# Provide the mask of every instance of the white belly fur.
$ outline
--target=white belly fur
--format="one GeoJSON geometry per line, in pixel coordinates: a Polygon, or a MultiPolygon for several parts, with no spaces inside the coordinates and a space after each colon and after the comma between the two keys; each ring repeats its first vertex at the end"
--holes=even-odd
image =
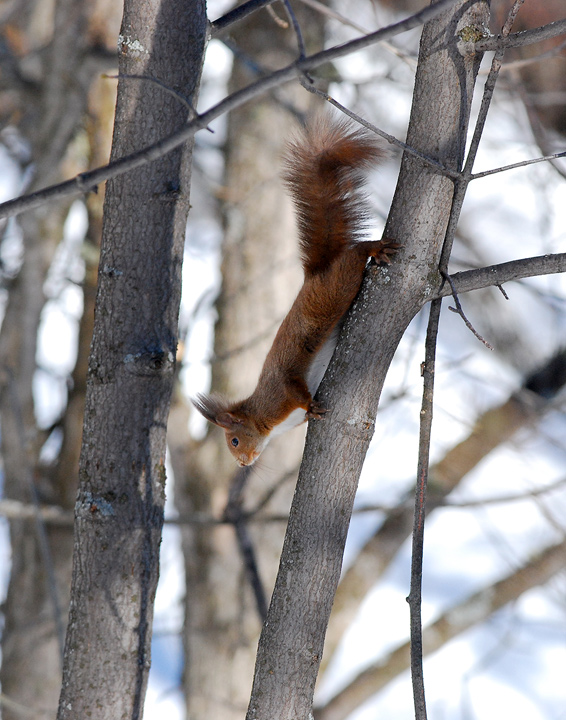
{"type": "MultiPolygon", "coordinates": [[[[337,327],[314,358],[306,378],[308,387],[311,394],[314,397],[329,364],[337,344],[340,327],[337,327]]],[[[270,438],[277,436],[298,425],[302,424],[305,420],[305,410],[301,408],[295,410],[281,423],[274,428],[270,434],[270,438]]]]}

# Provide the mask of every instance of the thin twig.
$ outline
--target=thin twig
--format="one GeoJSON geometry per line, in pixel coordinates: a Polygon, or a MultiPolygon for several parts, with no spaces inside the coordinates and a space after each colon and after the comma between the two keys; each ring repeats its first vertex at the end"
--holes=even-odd
{"type": "Polygon", "coordinates": [[[352,28],[358,32],[365,34],[367,33],[367,29],[356,23],[349,18],[341,14],[334,9],[316,0],[301,0],[303,4],[330,18],[338,21],[344,25],[352,28]]]}
{"type": "Polygon", "coordinates": [[[257,611],[262,622],[264,622],[267,616],[268,608],[267,598],[259,573],[259,568],[256,559],[256,555],[247,526],[246,522],[242,517],[233,523],[236,536],[246,571],[246,575],[252,589],[256,604],[257,611]]]}
{"type": "Polygon", "coordinates": [[[433,407],[436,344],[442,300],[433,300],[431,306],[425,348],[425,360],[423,368],[423,396],[420,417],[419,452],[413,529],[410,592],[407,600],[410,610],[411,676],[416,720],[427,720],[423,669],[422,626],[421,616],[422,574],[424,535],[424,526],[426,511],[426,494],[429,465],[433,407]]]}
{"type": "Polygon", "coordinates": [[[253,520],[267,505],[272,498],[281,488],[287,482],[298,475],[299,467],[298,464],[296,467],[288,471],[278,478],[277,482],[262,495],[253,507],[246,512],[246,518],[249,520],[253,520]]]}
{"type": "Polygon", "coordinates": [[[300,26],[289,0],[282,0],[288,15],[290,18],[297,40],[298,47],[299,51],[299,55],[300,59],[306,58],[305,46],[300,26]]]}
{"type": "Polygon", "coordinates": [[[245,18],[257,10],[272,4],[276,0],[247,0],[249,1],[233,9],[210,24],[211,33],[211,37],[217,37],[220,33],[231,25],[245,18]]]}
{"type": "Polygon", "coordinates": [[[253,592],[259,616],[263,622],[267,615],[268,607],[266,594],[260,576],[254,548],[247,527],[247,519],[243,511],[243,492],[250,475],[251,467],[246,467],[238,470],[234,475],[230,487],[228,501],[223,514],[223,520],[233,525],[248,580],[253,592]]]}
{"type": "Polygon", "coordinates": [[[521,7],[524,4],[525,0],[515,0],[514,4],[510,9],[502,29],[501,37],[506,40],[509,36],[513,25],[515,21],[521,7]]]}
{"type": "Polygon", "coordinates": [[[156,85],[171,95],[185,106],[189,111],[191,117],[195,117],[197,114],[195,109],[190,101],[182,94],[158,79],[149,76],[132,74],[127,74],[111,75],[104,73],[100,76],[105,79],[128,80],[138,80],[150,82],[156,85]]]}
{"type": "Polygon", "coordinates": [[[432,167],[440,174],[456,180],[461,174],[451,170],[442,165],[439,161],[426,155],[413,147],[382,130],[348,108],[324,91],[313,86],[304,87],[309,91],[321,97],[341,112],[386,140],[386,141],[395,146],[419,159],[424,163],[432,167]]]}
{"type": "Polygon", "coordinates": [[[561,54],[566,47],[566,40],[558,45],[544,52],[538,54],[531,57],[518,59],[510,61],[506,61],[501,70],[502,74],[510,71],[515,71],[518,69],[542,62],[542,61],[554,58],[561,54]]]}
{"type": "Polygon", "coordinates": [[[273,5],[267,5],[266,10],[270,16],[277,26],[283,29],[289,29],[289,22],[285,20],[278,15],[276,11],[273,7],[273,5]]]}
{"type": "Polygon", "coordinates": [[[254,348],[265,339],[270,338],[274,335],[276,330],[280,325],[283,318],[279,318],[270,323],[270,325],[261,332],[255,335],[248,340],[237,346],[229,349],[224,352],[213,355],[210,361],[213,362],[223,362],[233,357],[238,356],[250,349],[254,348]]]}
{"type": "MultiPolygon", "coordinates": [[[[363,34],[367,34],[367,29],[338,12],[334,9],[329,7],[318,0],[301,0],[303,4],[310,7],[329,18],[336,20],[345,26],[350,27],[363,34]]],[[[391,43],[383,41],[382,45],[390,52],[414,69],[417,63],[415,57],[402,50],[391,43]]]]}
{"type": "MultiPolygon", "coordinates": [[[[519,75],[519,71],[510,72],[510,79],[514,86],[514,90],[519,96],[525,108],[533,136],[536,143],[544,154],[550,153],[550,138],[548,133],[541,120],[539,109],[535,96],[527,90],[519,75]]],[[[551,158],[549,163],[559,175],[566,180],[566,170],[555,158],[551,158]]],[[[566,45],[566,41],[560,45],[561,48],[566,45]]]]}
{"type": "Polygon", "coordinates": [[[506,300],[509,300],[509,297],[505,289],[500,284],[496,284],[495,286],[501,293],[506,300]]]}
{"type": "Polygon", "coordinates": [[[449,274],[443,271],[443,277],[449,282],[452,292],[452,294],[456,307],[449,306],[449,310],[459,315],[460,315],[466,326],[488,349],[493,350],[493,348],[476,330],[466,316],[461,305],[456,288],[449,274]]]}
{"type": "Polygon", "coordinates": [[[566,157],[566,151],[561,152],[537,158],[522,161],[490,170],[474,173],[470,177],[470,181],[499,173],[534,164],[547,161],[551,162],[554,160],[566,157]]]}
{"type": "Polygon", "coordinates": [[[485,83],[480,107],[469,149],[463,171],[464,176],[469,179],[483,133],[496,84],[501,67],[504,54],[503,50],[496,52],[492,60],[491,67],[485,83]]]}
{"type": "MultiPolygon", "coordinates": [[[[224,38],[223,43],[242,64],[245,67],[249,70],[250,75],[260,78],[265,77],[270,73],[269,69],[261,65],[246,53],[234,42],[229,38],[224,38]]],[[[280,107],[296,118],[300,121],[304,117],[304,113],[301,111],[280,92],[278,87],[269,91],[270,97],[278,103],[280,107]]],[[[271,5],[267,7],[271,10],[271,5]]],[[[302,76],[300,80],[302,83],[302,76]]]]}
{"type": "Polygon", "coordinates": [[[68,526],[72,527],[74,520],[74,513],[70,510],[65,510],[58,506],[37,506],[6,498],[0,500],[0,515],[9,519],[27,520],[34,519],[39,516],[42,522],[57,525],[68,526]]]}
{"type": "MultiPolygon", "coordinates": [[[[525,490],[524,492],[513,493],[460,501],[452,500],[448,497],[443,498],[440,502],[435,503],[435,507],[442,507],[451,510],[466,510],[472,508],[503,504],[514,502],[523,502],[532,498],[538,497],[562,488],[566,485],[566,477],[563,477],[542,487],[525,490]]],[[[354,510],[354,513],[374,512],[379,511],[389,514],[397,510],[399,506],[392,507],[377,505],[364,505],[354,510]]]]}
{"type": "Polygon", "coordinates": [[[460,316],[464,322],[466,326],[478,340],[484,344],[488,349],[493,351],[493,347],[473,326],[465,314],[462,307],[457,295],[454,295],[454,299],[457,307],[449,306],[448,308],[450,311],[460,316]]]}
{"type": "Polygon", "coordinates": [[[368,35],[300,59],[273,73],[228,96],[205,112],[189,122],[180,130],[148,147],[89,172],[82,173],[70,180],[0,204],[0,218],[13,216],[59,198],[86,193],[94,190],[98,184],[160,158],[193,137],[198,130],[206,128],[213,120],[271,89],[302,75],[309,70],[346,55],[419,26],[445,11],[449,6],[454,4],[457,0],[439,0],[438,2],[407,18],[368,35]]]}
{"type": "Polygon", "coordinates": [[[460,175],[454,182],[454,192],[452,200],[452,204],[439,264],[440,273],[447,273],[449,260],[464,201],[471,176],[471,171],[474,163],[490,105],[503,56],[503,50],[495,54],[485,85],[479,112],[467,157],[460,175]]]}

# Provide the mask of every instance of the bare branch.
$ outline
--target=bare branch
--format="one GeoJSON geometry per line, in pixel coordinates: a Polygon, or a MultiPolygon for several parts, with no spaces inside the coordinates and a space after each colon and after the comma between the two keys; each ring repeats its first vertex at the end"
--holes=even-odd
{"type": "MultiPolygon", "coordinates": [[[[535,142],[544,154],[556,172],[564,179],[566,179],[566,168],[552,154],[550,136],[542,121],[540,114],[540,110],[532,93],[528,92],[524,82],[521,80],[519,70],[512,70],[510,73],[510,83],[513,89],[519,96],[525,108],[535,142]]],[[[566,40],[553,49],[562,52],[566,46],[566,40]]],[[[532,164],[535,160],[530,160],[526,164],[532,164]]],[[[508,68],[506,63],[502,69],[508,68]]],[[[560,157],[565,153],[559,153],[560,157]]]]}
{"type": "Polygon", "coordinates": [[[299,56],[302,60],[306,55],[305,50],[305,46],[301,30],[300,25],[294,12],[289,0],[282,0],[288,15],[290,17],[296,37],[299,50],[299,56]]]}
{"type": "Polygon", "coordinates": [[[302,0],[302,3],[316,10],[320,13],[328,17],[336,20],[342,24],[350,27],[361,33],[366,34],[367,29],[356,23],[349,18],[341,14],[334,9],[329,7],[318,0],[302,0]]]}
{"type": "Polygon", "coordinates": [[[223,31],[231,25],[244,19],[249,15],[259,9],[272,4],[276,0],[247,0],[249,1],[233,9],[210,24],[211,37],[217,37],[223,31]]]}
{"type": "Polygon", "coordinates": [[[451,170],[443,165],[437,160],[428,156],[406,143],[387,133],[363,118],[339,102],[327,93],[315,87],[302,85],[309,91],[323,98],[330,104],[355,121],[378,135],[384,139],[389,143],[418,158],[428,165],[432,167],[439,173],[453,179],[457,179],[461,174],[451,170]]]}
{"type": "MultiPolygon", "coordinates": [[[[363,27],[349,18],[341,14],[334,9],[329,7],[318,0],[302,0],[303,4],[314,9],[323,15],[339,22],[344,25],[352,28],[363,34],[367,34],[367,28],[363,27]]],[[[383,46],[391,53],[409,65],[414,69],[416,66],[416,58],[411,56],[406,52],[398,48],[390,42],[383,41],[383,46]]]]}
{"type": "MultiPolygon", "coordinates": [[[[432,483],[428,495],[426,510],[428,514],[440,506],[452,505],[449,496],[465,477],[496,448],[508,442],[521,428],[535,426],[553,406],[566,381],[563,370],[566,356],[565,349],[549,359],[524,380],[522,386],[499,405],[490,408],[476,419],[467,437],[448,450],[444,456],[430,468],[429,473],[432,483]]],[[[406,500],[394,508],[384,509],[387,517],[361,550],[355,563],[346,570],[338,587],[333,618],[327,634],[326,643],[330,652],[334,650],[340,637],[355,615],[362,600],[383,574],[411,532],[412,508],[408,498],[415,490],[411,490],[406,500]]],[[[545,491],[553,490],[553,485],[545,485],[545,491]]]]}
{"type": "MultiPolygon", "coordinates": [[[[448,497],[439,502],[435,501],[435,507],[445,507],[456,510],[461,509],[467,509],[492,505],[504,504],[512,502],[523,502],[532,498],[536,498],[561,488],[566,484],[566,477],[563,477],[558,480],[541,487],[529,489],[521,492],[497,495],[475,499],[456,501],[448,497]]],[[[388,514],[394,512],[397,508],[380,505],[365,505],[354,509],[354,514],[360,514],[366,512],[374,512],[379,511],[388,514]]]]}
{"type": "MultiPolygon", "coordinates": [[[[449,260],[464,200],[471,177],[474,164],[498,77],[502,65],[504,50],[497,50],[492,60],[491,67],[486,80],[479,111],[467,156],[465,160],[460,178],[455,182],[454,193],[450,215],[439,263],[439,269],[441,273],[447,273],[449,260]]],[[[507,16],[506,21],[502,29],[502,36],[507,37],[520,7],[525,0],[515,0],[507,16]]]]}
{"type": "Polygon", "coordinates": [[[515,0],[507,15],[505,22],[503,26],[501,36],[506,39],[509,35],[521,7],[524,4],[525,0],[515,0]]]}
{"type": "Polygon", "coordinates": [[[566,151],[561,152],[537,158],[527,160],[493,169],[472,174],[470,179],[473,180],[495,174],[522,167],[546,161],[552,162],[554,160],[566,157],[566,151]]]}
{"type": "Polygon", "coordinates": [[[193,118],[197,114],[190,100],[181,93],[158,79],[149,76],[132,74],[111,75],[103,74],[103,78],[120,80],[118,79],[146,81],[155,84],[174,97],[185,106],[193,118]]]}
{"type": "Polygon", "coordinates": [[[460,177],[454,182],[454,192],[451,210],[439,263],[439,269],[441,273],[447,273],[448,264],[463,204],[469,183],[473,164],[475,160],[488,112],[490,106],[503,57],[503,51],[498,51],[493,58],[490,71],[485,84],[480,108],[474,129],[470,146],[460,177]]]}
{"type": "Polygon", "coordinates": [[[466,326],[474,335],[479,340],[489,349],[493,351],[493,346],[484,339],[476,330],[468,319],[464,312],[458,296],[457,291],[451,277],[448,273],[443,273],[444,278],[449,282],[452,292],[452,294],[456,307],[449,306],[449,310],[459,315],[460,315],[466,326]]]}
{"type": "MultiPolygon", "coordinates": [[[[507,282],[543,275],[566,272],[566,253],[558,253],[521,259],[477,269],[459,272],[450,276],[457,292],[461,293],[488,287],[499,286],[507,282]]],[[[453,291],[445,283],[433,297],[444,297],[450,295],[453,291]]]]}
{"type": "Polygon", "coordinates": [[[433,5],[428,7],[404,20],[381,29],[368,35],[298,60],[283,68],[228,96],[223,100],[189,122],[180,130],[137,152],[117,160],[93,171],[82,173],[70,180],[22,197],[0,204],[0,218],[14,216],[54,200],[93,191],[99,183],[118,176],[128,171],[164,156],[191,138],[198,130],[206,128],[213,120],[271,89],[283,84],[313,68],[419,26],[443,12],[457,0],[440,0],[433,5]]]}
{"type": "Polygon", "coordinates": [[[429,470],[431,433],[432,427],[436,347],[442,299],[432,301],[430,312],[425,349],[425,361],[423,367],[423,393],[420,417],[419,449],[413,527],[410,592],[407,600],[410,610],[411,676],[416,720],[426,720],[427,715],[426,708],[423,669],[422,627],[421,612],[424,529],[426,513],[426,494],[429,470]]]}
{"type": "Polygon", "coordinates": [[[501,70],[504,73],[539,63],[545,60],[551,59],[556,57],[562,53],[566,46],[566,39],[558,45],[546,51],[530,57],[510,61],[506,61],[501,70]]]}
{"type": "Polygon", "coordinates": [[[553,22],[541,27],[508,35],[506,38],[500,35],[481,40],[475,44],[476,50],[480,52],[491,51],[497,51],[515,47],[521,47],[529,45],[559,36],[566,33],[566,19],[553,22]]]}
{"type": "MultiPolygon", "coordinates": [[[[0,515],[8,519],[30,520],[39,515],[43,522],[50,525],[73,526],[74,522],[74,511],[65,509],[55,505],[42,506],[38,508],[30,504],[4,498],[0,503],[0,515]]],[[[566,478],[565,477],[539,488],[534,488],[520,492],[480,498],[473,500],[454,501],[449,498],[439,501],[435,501],[435,507],[447,507],[455,510],[524,501],[542,496],[566,485],[566,478]]],[[[196,525],[223,525],[232,524],[232,521],[224,516],[219,518],[205,512],[194,512],[164,519],[165,525],[179,526],[196,525]]],[[[288,514],[259,514],[255,510],[244,512],[243,516],[248,523],[259,524],[280,523],[288,521],[288,514]]],[[[368,504],[353,509],[353,515],[360,515],[366,513],[382,512],[386,514],[392,514],[399,507],[379,504],[368,504]]]]}
{"type": "Polygon", "coordinates": [[[260,576],[254,548],[247,527],[247,518],[242,508],[243,492],[250,475],[251,467],[245,467],[237,470],[232,479],[227,504],[223,514],[223,520],[233,525],[248,580],[252,589],[261,621],[266,620],[268,604],[266,594],[260,576]]]}
{"type": "Polygon", "coordinates": [[[10,519],[22,519],[30,520],[38,517],[45,523],[72,526],[74,522],[74,512],[71,510],[65,510],[58,506],[38,506],[31,504],[27,504],[20,501],[8,499],[0,499],[0,515],[10,519]]]}

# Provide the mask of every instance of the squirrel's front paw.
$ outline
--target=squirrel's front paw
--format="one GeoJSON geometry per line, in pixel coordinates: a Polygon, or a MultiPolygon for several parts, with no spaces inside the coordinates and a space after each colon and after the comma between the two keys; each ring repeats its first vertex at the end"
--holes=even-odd
{"type": "Polygon", "coordinates": [[[324,408],[321,404],[313,401],[310,404],[308,409],[306,413],[306,419],[321,419],[324,414],[328,412],[328,409],[324,408]]]}

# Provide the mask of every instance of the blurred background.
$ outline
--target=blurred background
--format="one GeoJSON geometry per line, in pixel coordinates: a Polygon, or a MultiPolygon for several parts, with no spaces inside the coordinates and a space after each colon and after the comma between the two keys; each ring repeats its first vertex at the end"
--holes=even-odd
{"type": "MultiPolygon", "coordinates": [[[[281,154],[294,126],[323,108],[322,101],[293,82],[221,118],[196,136],[190,216],[187,231],[176,392],[169,423],[168,493],[146,718],[234,720],[245,716],[261,622],[261,599],[270,596],[303,445],[304,427],[272,442],[244,484],[225,448],[223,435],[191,409],[189,397],[212,387],[236,399],[252,391],[267,350],[302,281],[292,210],[279,176],[281,154]]],[[[438,351],[429,510],[425,539],[423,607],[426,690],[430,716],[442,720],[491,720],[505,715],[520,720],[566,719],[563,675],[566,662],[566,279],[553,274],[506,285],[468,293],[460,298],[469,320],[494,349],[482,345],[444,301],[438,351]]],[[[1,717],[53,717],[60,687],[60,646],[65,630],[71,567],[72,529],[88,356],[92,327],[104,189],[83,199],[54,203],[0,224],[0,430],[1,434],[0,585],[2,634],[1,717]]],[[[408,666],[410,536],[427,314],[426,307],[410,326],[395,356],[382,397],[376,431],[363,471],[340,584],[327,636],[318,692],[316,720],[407,718],[413,713],[408,666]]],[[[0,201],[107,163],[110,149],[116,82],[101,76],[114,70],[122,7],[108,0],[5,0],[0,6],[0,201]]],[[[470,184],[450,265],[451,272],[566,250],[566,162],[555,160],[481,178],[470,184]]],[[[566,130],[566,46],[561,38],[507,53],[475,166],[475,173],[564,150],[566,130]]],[[[316,82],[341,103],[402,141],[406,134],[420,33],[417,29],[318,69],[316,82]]],[[[198,109],[205,110],[229,93],[297,57],[296,38],[282,3],[276,3],[222,32],[213,32],[205,64],[198,109]]],[[[404,17],[426,3],[347,0],[333,5],[307,0],[292,3],[309,52],[340,43],[404,17]]],[[[370,236],[380,237],[395,186],[400,156],[395,152],[371,177],[368,190],[373,215],[370,236]]],[[[562,0],[525,0],[514,31],[539,26],[565,16],[562,0]]],[[[492,33],[498,31],[512,2],[492,0],[492,33]]],[[[211,0],[208,17],[215,21],[231,5],[211,0]]],[[[476,105],[491,61],[487,56],[479,74],[476,105]]]]}

